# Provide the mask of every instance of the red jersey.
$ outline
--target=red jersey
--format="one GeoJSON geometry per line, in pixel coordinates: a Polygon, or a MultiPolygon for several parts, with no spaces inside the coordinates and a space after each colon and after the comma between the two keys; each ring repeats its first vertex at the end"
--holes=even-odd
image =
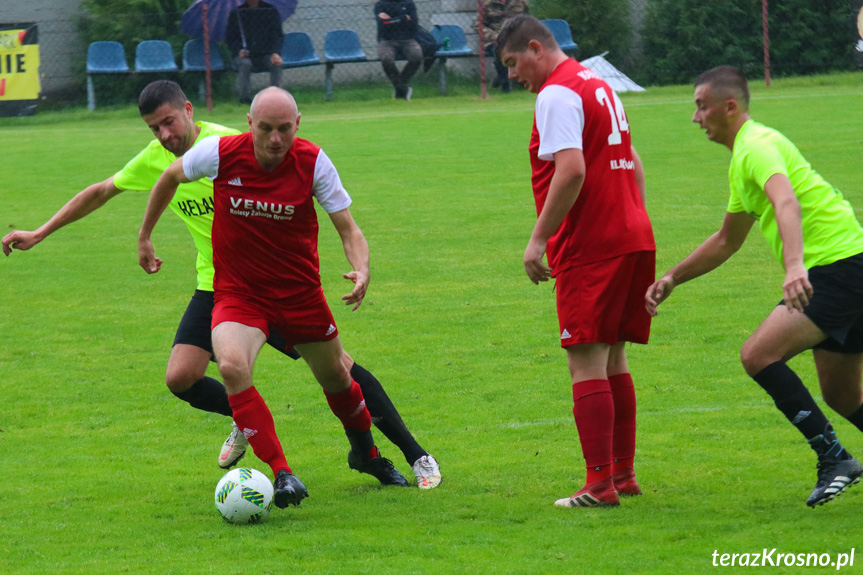
{"type": "Polygon", "coordinates": [[[532,171],[532,185],[538,214],[542,212],[555,168],[553,153],[561,150],[575,148],[582,150],[585,158],[586,176],[578,198],[558,230],[547,242],[547,257],[554,274],[576,265],[581,265],[639,251],[656,251],[651,225],[634,176],[634,165],[628,121],[621,102],[614,91],[596,74],[573,59],[568,59],[553,71],[540,90],[537,98],[532,135],[529,148],[532,171]]]}
{"type": "Polygon", "coordinates": [[[318,224],[314,203],[316,196],[329,214],[345,208],[351,203],[330,161],[319,147],[306,140],[296,138],[282,163],[270,172],[262,169],[255,158],[251,133],[204,140],[184,156],[184,171],[188,177],[214,176],[214,216],[212,236],[215,272],[214,289],[217,293],[249,296],[270,301],[292,299],[296,304],[311,293],[318,294],[321,286],[317,246],[318,224]]]}

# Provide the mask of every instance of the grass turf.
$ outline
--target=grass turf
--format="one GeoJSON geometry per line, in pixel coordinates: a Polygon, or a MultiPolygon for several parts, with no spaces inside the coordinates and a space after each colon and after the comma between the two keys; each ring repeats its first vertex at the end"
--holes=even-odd
{"type": "MultiPolygon", "coordinates": [[[[355,201],[352,211],[372,247],[372,283],[364,306],[353,314],[340,304],[347,267],[337,235],[323,219],[321,238],[322,278],[347,350],[380,378],[418,440],[440,460],[446,482],[436,490],[383,489],[346,466],[347,441],[306,368],[266,349],[257,361],[255,381],[272,409],[289,460],[312,494],[298,509],[275,510],[265,525],[240,527],[223,524],[210,498],[221,473],[214,461],[229,427],[225,418],[192,410],[172,397],[161,382],[175,327],[194,288],[194,249],[180,221],[167,215],[155,230],[154,243],[165,264],[159,275],[147,276],[137,266],[135,244],[147,194],[127,193],[31,250],[0,260],[0,334],[0,388],[6,407],[0,416],[0,443],[5,481],[0,493],[0,572],[7,573],[467,573],[697,573],[711,570],[714,552],[850,553],[859,541],[860,487],[815,512],[803,504],[815,480],[814,456],[738,364],[741,343],[781,297],[781,272],[756,230],[742,251],[715,273],[677,289],[655,320],[651,345],[627,350],[639,397],[638,473],[645,494],[613,510],[559,510],[550,502],[581,487],[583,476],[564,355],[558,346],[551,286],[534,287],[524,275],[520,259],[535,218],[526,150],[534,97],[521,91],[483,101],[469,94],[443,98],[421,93],[411,102],[369,98],[322,104],[318,93],[300,93],[301,135],[320,144],[332,158],[355,201]]],[[[0,121],[3,178],[0,188],[0,221],[5,229],[35,229],[77,191],[114,173],[151,138],[133,107],[91,113],[65,111],[0,121]]],[[[672,265],[719,227],[727,198],[728,150],[709,142],[691,122],[691,88],[678,86],[624,96],[634,141],[646,165],[649,207],[658,243],[658,273],[672,265]]],[[[821,173],[863,211],[859,179],[861,123],[852,112],[863,105],[857,74],[777,81],[768,89],[753,82],[753,116],[787,134],[821,173]]],[[[199,105],[196,118],[243,128],[244,109],[220,103],[210,115],[199,105]]],[[[849,423],[827,411],[851,453],[863,451],[863,438],[849,423]]],[[[818,397],[812,364],[806,354],[792,362],[818,397]]],[[[411,472],[395,448],[378,435],[382,450],[406,475],[411,472]]],[[[268,471],[251,453],[243,463],[268,471]]]]}

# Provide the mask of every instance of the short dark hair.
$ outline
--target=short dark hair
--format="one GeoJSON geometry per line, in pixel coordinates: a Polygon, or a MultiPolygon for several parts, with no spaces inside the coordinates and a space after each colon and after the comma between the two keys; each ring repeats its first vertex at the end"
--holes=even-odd
{"type": "Polygon", "coordinates": [[[142,116],[153,113],[160,107],[165,104],[169,104],[176,109],[182,109],[188,100],[180,86],[175,82],[168,80],[157,80],[147,85],[140,93],[138,103],[139,111],[142,116]]]}
{"type": "Polygon", "coordinates": [[[557,43],[551,31],[538,19],[528,14],[517,14],[504,22],[495,42],[494,49],[499,58],[504,49],[514,52],[524,52],[527,48],[530,41],[535,40],[547,48],[557,47],[557,43]]]}
{"type": "Polygon", "coordinates": [[[745,110],[748,110],[750,98],[750,94],[747,80],[741,71],[733,66],[721,65],[706,71],[699,75],[695,82],[695,87],[705,84],[709,85],[714,91],[718,92],[718,96],[726,98],[731,97],[739,100],[745,110]]]}

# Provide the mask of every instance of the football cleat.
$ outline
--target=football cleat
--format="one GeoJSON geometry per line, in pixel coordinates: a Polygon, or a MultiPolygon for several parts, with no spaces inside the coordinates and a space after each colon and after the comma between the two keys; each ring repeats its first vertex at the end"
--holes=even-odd
{"type": "Polygon", "coordinates": [[[637,496],[643,494],[635,477],[634,469],[630,468],[612,473],[612,480],[615,488],[619,496],[637,496]]]}
{"type": "Polygon", "coordinates": [[[276,506],[280,508],[285,508],[289,505],[298,506],[303,499],[308,497],[308,490],[300,479],[283,468],[278,473],[273,485],[274,489],[274,496],[273,500],[276,506]]]}
{"type": "Polygon", "coordinates": [[[859,482],[863,473],[863,465],[856,459],[837,460],[829,457],[820,457],[817,465],[818,473],[818,479],[814,489],[806,502],[807,506],[813,507],[825,504],[844,492],[846,488],[859,482]]]}
{"type": "Polygon", "coordinates": [[[230,435],[223,444],[218,461],[219,468],[228,469],[237,464],[243,457],[249,444],[248,440],[239,429],[234,422],[230,435]]]}
{"type": "Polygon", "coordinates": [[[414,462],[412,469],[417,480],[417,486],[421,489],[431,489],[436,487],[441,484],[442,478],[439,465],[435,458],[431,454],[426,454],[414,462]]]}
{"type": "Polygon", "coordinates": [[[588,484],[574,494],[570,497],[557,500],[554,505],[558,507],[572,508],[579,507],[606,507],[619,506],[619,496],[610,477],[608,479],[588,484]]]}
{"type": "Polygon", "coordinates": [[[382,485],[391,485],[409,487],[410,485],[404,477],[394,466],[390,460],[379,456],[379,457],[363,460],[352,450],[348,455],[348,464],[350,468],[359,472],[371,475],[378,479],[382,485]]]}

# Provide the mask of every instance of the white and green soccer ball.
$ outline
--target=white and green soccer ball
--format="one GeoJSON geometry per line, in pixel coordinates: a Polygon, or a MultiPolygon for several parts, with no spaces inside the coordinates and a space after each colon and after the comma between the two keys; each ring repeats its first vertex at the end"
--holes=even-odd
{"type": "Polygon", "coordinates": [[[259,523],[265,521],[269,514],[273,503],[274,492],[272,483],[264,473],[252,468],[236,468],[225,474],[216,486],[215,495],[215,504],[223,518],[229,523],[236,524],[259,523]]]}

